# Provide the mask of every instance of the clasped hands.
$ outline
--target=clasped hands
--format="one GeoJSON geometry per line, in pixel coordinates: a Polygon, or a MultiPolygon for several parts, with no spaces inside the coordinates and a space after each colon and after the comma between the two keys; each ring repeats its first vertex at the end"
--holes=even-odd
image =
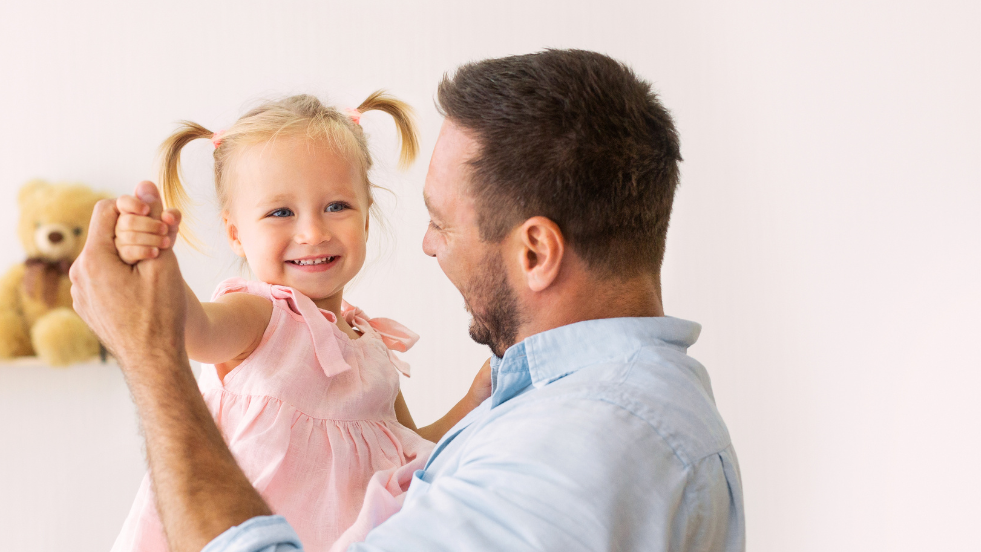
{"type": "Polygon", "coordinates": [[[134,197],[124,196],[118,200],[104,200],[95,205],[84,250],[70,268],[74,309],[89,326],[118,361],[127,375],[144,364],[141,359],[161,356],[187,360],[183,344],[186,306],[185,285],[172,246],[176,239],[181,217],[180,212],[172,209],[163,210],[159,194],[153,183],[145,181],[137,185],[134,197]],[[136,234],[157,235],[157,240],[148,240],[136,234]]]}

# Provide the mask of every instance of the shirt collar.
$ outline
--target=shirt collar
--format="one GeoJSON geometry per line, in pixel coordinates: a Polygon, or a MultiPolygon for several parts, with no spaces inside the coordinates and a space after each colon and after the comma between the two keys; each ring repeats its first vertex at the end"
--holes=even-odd
{"type": "Polygon", "coordinates": [[[672,317],[631,317],[590,320],[567,325],[533,335],[509,348],[501,359],[495,356],[491,358],[492,380],[491,408],[533,388],[540,388],[584,367],[604,362],[627,361],[638,348],[654,346],[667,347],[683,353],[698,339],[701,328],[699,324],[672,317]]]}

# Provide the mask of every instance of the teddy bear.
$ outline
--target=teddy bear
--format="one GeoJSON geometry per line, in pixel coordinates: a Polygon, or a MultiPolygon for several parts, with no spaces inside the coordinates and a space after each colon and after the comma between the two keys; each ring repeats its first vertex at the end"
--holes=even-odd
{"type": "Polygon", "coordinates": [[[79,184],[50,184],[39,179],[26,184],[18,194],[20,217],[17,230],[20,241],[27,252],[28,260],[10,268],[0,281],[0,358],[36,355],[49,366],[63,366],[87,360],[100,353],[100,342],[72,308],[68,270],[82,250],[95,204],[108,196],[79,184]]]}

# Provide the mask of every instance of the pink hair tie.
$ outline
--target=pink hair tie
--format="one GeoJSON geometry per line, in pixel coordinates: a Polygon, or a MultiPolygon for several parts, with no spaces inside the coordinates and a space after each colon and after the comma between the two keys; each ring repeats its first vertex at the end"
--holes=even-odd
{"type": "Polygon", "coordinates": [[[211,140],[213,144],[216,149],[220,146],[225,130],[221,130],[214,133],[211,140]]]}
{"type": "Polygon", "coordinates": [[[358,110],[354,108],[346,108],[346,111],[351,119],[355,124],[360,126],[360,120],[362,113],[358,110]]]}

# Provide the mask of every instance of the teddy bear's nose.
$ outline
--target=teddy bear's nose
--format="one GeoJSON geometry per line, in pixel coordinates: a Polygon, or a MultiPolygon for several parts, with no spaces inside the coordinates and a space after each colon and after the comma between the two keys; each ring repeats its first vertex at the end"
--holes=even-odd
{"type": "Polygon", "coordinates": [[[63,234],[60,232],[55,231],[48,234],[48,240],[52,243],[57,243],[61,242],[64,238],[63,234]]]}

